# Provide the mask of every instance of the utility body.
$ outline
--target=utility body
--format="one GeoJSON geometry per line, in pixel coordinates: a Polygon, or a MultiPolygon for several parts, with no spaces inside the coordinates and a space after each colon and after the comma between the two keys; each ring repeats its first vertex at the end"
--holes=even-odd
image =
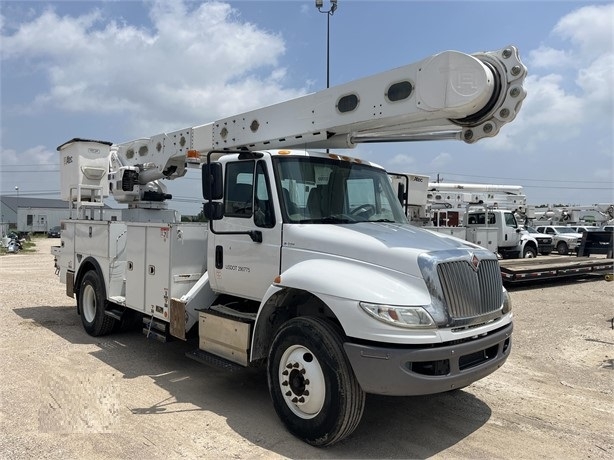
{"type": "Polygon", "coordinates": [[[197,339],[198,348],[188,355],[196,360],[226,367],[266,366],[271,397],[278,415],[291,433],[316,446],[332,445],[352,433],[361,419],[366,394],[417,395],[456,390],[490,374],[503,364],[511,351],[512,320],[511,301],[502,284],[497,257],[491,251],[455,238],[429,232],[409,224],[386,171],[378,165],[343,154],[312,151],[325,148],[350,148],[361,142],[455,139],[470,143],[494,135],[516,115],[526,94],[522,85],[527,72],[513,46],[473,55],[447,51],[416,63],[292,100],[210,123],[120,144],[74,138],[58,148],[61,157],[62,191],[74,217],[62,223],[62,246],[53,249],[67,294],[75,298],[86,332],[95,336],[109,333],[130,315],[143,316],[145,333],[159,338],[197,339]],[[181,223],[179,214],[166,206],[170,197],[160,179],[180,179],[191,166],[201,168],[206,224],[181,223]],[[100,210],[107,194],[128,205],[120,221],[105,221],[100,210]]]}

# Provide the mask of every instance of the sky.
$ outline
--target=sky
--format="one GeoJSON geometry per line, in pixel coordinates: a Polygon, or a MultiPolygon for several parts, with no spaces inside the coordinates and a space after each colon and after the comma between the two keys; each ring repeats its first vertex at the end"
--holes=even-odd
{"type": "MultiPolygon", "coordinates": [[[[497,137],[472,144],[447,141],[360,145],[347,154],[377,163],[391,171],[423,174],[448,183],[478,183],[523,186],[529,205],[614,203],[614,3],[603,1],[380,1],[340,0],[333,16],[319,13],[313,1],[189,1],[185,0],[135,1],[0,1],[0,194],[52,198],[60,197],[59,154],[56,147],[74,137],[121,142],[198,125],[326,88],[327,18],[330,26],[330,87],[415,62],[447,49],[470,53],[495,50],[514,44],[529,72],[525,84],[528,94],[517,118],[503,128],[497,137]]],[[[170,206],[185,214],[197,214],[201,210],[200,171],[192,170],[183,178],[165,183],[174,197],[170,206]]]]}

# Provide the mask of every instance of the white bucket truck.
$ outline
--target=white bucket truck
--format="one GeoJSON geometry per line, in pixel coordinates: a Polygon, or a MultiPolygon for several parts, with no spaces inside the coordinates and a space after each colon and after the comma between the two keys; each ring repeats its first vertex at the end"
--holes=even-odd
{"type": "Polygon", "coordinates": [[[456,139],[471,143],[496,134],[503,125],[513,120],[523,101],[526,70],[513,46],[472,55],[448,51],[406,66],[303,97],[203,125],[120,144],[74,139],[59,147],[64,181],[62,186],[75,217],[62,223],[62,246],[53,249],[68,296],[75,297],[85,330],[95,336],[110,333],[128,314],[142,314],[147,333],[189,340],[192,333],[198,337],[198,347],[190,356],[198,361],[226,366],[265,366],[271,395],[276,412],[291,433],[315,446],[331,445],[352,433],[361,419],[367,393],[390,395],[421,395],[459,389],[492,373],[504,363],[511,350],[512,316],[510,298],[503,287],[496,255],[475,245],[409,225],[385,171],[377,165],[338,153],[318,153],[305,149],[350,148],[361,142],[456,139]],[[201,167],[207,224],[181,223],[177,213],[167,208],[168,195],[160,179],[182,178],[188,166],[201,167]],[[121,221],[104,221],[97,211],[107,190],[118,202],[128,204],[121,221]],[[99,171],[104,157],[110,161],[108,176],[99,171]]]}

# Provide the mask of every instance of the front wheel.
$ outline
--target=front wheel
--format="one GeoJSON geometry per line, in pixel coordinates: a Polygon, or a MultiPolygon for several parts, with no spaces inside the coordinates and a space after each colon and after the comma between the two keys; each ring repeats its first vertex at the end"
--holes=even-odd
{"type": "Polygon", "coordinates": [[[339,333],[329,324],[320,318],[306,317],[292,319],[279,330],[270,349],[267,368],[269,389],[276,412],[291,433],[313,446],[326,446],[331,445],[350,435],[358,425],[364,409],[365,395],[354,375],[343,349],[343,344],[339,333]]]}
{"type": "Polygon", "coordinates": [[[88,334],[96,337],[107,334],[112,330],[116,322],[114,318],[105,315],[106,297],[103,282],[94,270],[90,270],[84,275],[80,285],[78,300],[79,310],[84,328],[88,334]]]}
{"type": "Polygon", "coordinates": [[[537,255],[537,250],[533,247],[528,245],[524,247],[523,252],[523,258],[535,258],[537,255]]]}

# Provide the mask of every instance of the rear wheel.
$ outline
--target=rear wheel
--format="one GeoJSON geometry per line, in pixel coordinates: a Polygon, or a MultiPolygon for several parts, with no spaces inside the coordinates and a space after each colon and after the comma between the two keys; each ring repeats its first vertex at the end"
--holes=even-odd
{"type": "Polygon", "coordinates": [[[343,349],[343,345],[340,335],[332,326],[321,319],[313,317],[293,318],[278,331],[270,350],[268,364],[268,380],[269,388],[276,412],[291,433],[308,443],[317,446],[326,446],[336,443],[351,434],[359,424],[365,404],[365,395],[354,375],[343,349]]]}
{"type": "Polygon", "coordinates": [[[560,241],[557,245],[557,250],[558,254],[563,255],[564,255],[568,254],[569,250],[567,243],[563,241],[560,241]]]}
{"type": "Polygon", "coordinates": [[[109,334],[115,325],[116,320],[109,316],[105,315],[106,297],[103,282],[94,270],[89,270],[83,277],[80,286],[78,300],[79,310],[84,328],[89,335],[98,336],[109,334]]]}

